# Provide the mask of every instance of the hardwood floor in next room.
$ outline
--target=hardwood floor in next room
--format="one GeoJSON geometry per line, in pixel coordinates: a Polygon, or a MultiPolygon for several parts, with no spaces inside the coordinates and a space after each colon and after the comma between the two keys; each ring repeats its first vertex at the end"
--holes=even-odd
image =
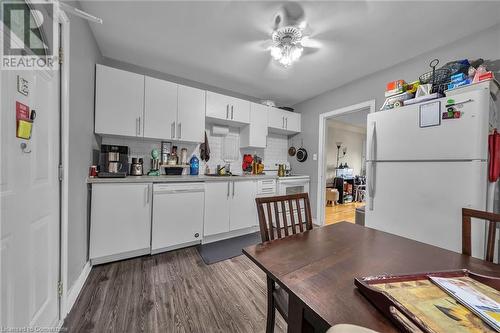
{"type": "Polygon", "coordinates": [[[331,224],[340,222],[345,221],[355,223],[355,212],[356,208],[364,206],[366,202],[353,202],[351,203],[339,204],[325,207],[325,224],[331,224]]]}
{"type": "MultiPolygon", "coordinates": [[[[93,268],[73,308],[64,323],[62,332],[131,332],[265,332],[266,316],[266,293],[265,274],[246,257],[241,256],[210,265],[204,263],[195,248],[187,248],[152,256],[148,256],[97,266],[93,268]]],[[[277,321],[275,332],[286,332],[286,324],[277,312],[277,321]]]]}

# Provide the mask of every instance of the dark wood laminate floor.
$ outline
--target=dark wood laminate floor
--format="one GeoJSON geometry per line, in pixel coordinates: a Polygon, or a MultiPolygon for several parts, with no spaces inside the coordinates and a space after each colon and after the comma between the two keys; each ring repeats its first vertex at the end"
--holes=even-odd
{"type": "MultiPolygon", "coordinates": [[[[265,332],[266,312],[266,298],[265,275],[245,255],[210,265],[205,265],[194,247],[156,255],[142,257],[94,267],[91,272],[72,310],[62,326],[69,332],[231,332],[265,332]]],[[[275,332],[286,332],[286,325],[277,312],[277,322],[275,332]]]]}

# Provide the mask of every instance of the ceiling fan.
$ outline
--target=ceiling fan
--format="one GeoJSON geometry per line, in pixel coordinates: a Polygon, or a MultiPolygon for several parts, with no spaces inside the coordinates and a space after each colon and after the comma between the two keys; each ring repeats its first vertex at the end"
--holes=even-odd
{"type": "Polygon", "coordinates": [[[296,2],[286,2],[277,12],[274,17],[273,28],[270,39],[266,48],[270,51],[271,57],[285,68],[290,66],[301,57],[305,49],[317,49],[321,47],[321,43],[311,38],[310,35],[311,34],[309,25],[305,18],[305,14],[301,5],[296,2]]]}

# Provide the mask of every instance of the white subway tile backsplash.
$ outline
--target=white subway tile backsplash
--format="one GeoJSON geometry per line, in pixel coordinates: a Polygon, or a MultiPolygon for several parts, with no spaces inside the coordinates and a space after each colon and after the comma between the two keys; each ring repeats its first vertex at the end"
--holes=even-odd
{"type": "MultiPolygon", "coordinates": [[[[211,153],[208,163],[206,163],[200,160],[200,173],[204,173],[206,164],[208,165],[213,174],[216,170],[217,165],[225,165],[225,161],[231,160],[231,171],[239,175],[242,171],[241,167],[244,154],[248,154],[257,155],[262,158],[265,166],[265,170],[270,171],[278,170],[276,164],[281,163],[287,163],[288,140],[286,135],[281,135],[269,133],[267,137],[267,147],[264,149],[239,148],[239,141],[240,137],[239,128],[230,127],[227,136],[222,136],[212,135],[211,126],[207,124],[206,131],[211,153]]],[[[103,137],[102,144],[124,145],[129,147],[129,152],[130,158],[135,157],[142,157],[144,160],[144,170],[146,174],[150,169],[151,150],[154,148],[160,150],[161,140],[154,140],[137,138],[103,137]]],[[[177,146],[179,154],[181,148],[187,148],[189,159],[194,153],[199,159],[199,144],[176,142],[171,144],[177,146]]],[[[183,173],[189,173],[188,168],[183,173]]]]}

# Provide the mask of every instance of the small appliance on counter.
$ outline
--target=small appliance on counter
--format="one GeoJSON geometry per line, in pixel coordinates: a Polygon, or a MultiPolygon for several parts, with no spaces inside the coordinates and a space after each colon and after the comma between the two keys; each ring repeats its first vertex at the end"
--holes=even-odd
{"type": "Polygon", "coordinates": [[[160,166],[159,151],[156,149],[152,149],[151,154],[151,168],[149,172],[148,171],[148,176],[159,176],[160,174],[160,166]]]}
{"type": "Polygon", "coordinates": [[[128,156],[129,150],[127,146],[108,145],[102,144],[100,150],[98,167],[99,171],[96,175],[100,178],[123,178],[127,176],[128,164],[128,156]]]}
{"type": "Polygon", "coordinates": [[[132,159],[132,163],[130,169],[130,175],[137,176],[142,176],[143,174],[143,160],[144,159],[135,157],[133,158],[132,159]]]}

